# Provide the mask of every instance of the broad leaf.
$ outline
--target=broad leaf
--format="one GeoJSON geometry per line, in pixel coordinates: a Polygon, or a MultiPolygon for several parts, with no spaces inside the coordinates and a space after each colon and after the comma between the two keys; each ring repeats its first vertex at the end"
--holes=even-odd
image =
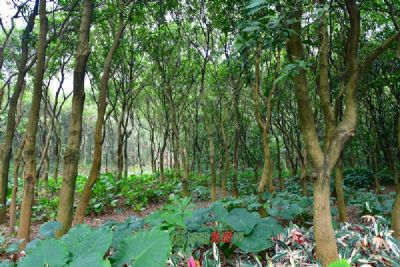
{"type": "Polygon", "coordinates": [[[40,226],[39,231],[40,237],[45,239],[48,238],[53,238],[55,237],[55,233],[56,231],[61,229],[62,227],[61,223],[60,223],[56,221],[50,221],[40,226]]]}
{"type": "Polygon", "coordinates": [[[39,267],[48,266],[54,267],[63,266],[67,263],[68,259],[68,251],[64,244],[58,240],[52,239],[47,239],[45,240],[40,240],[37,244],[26,257],[25,256],[18,266],[21,267],[30,267],[35,266],[39,267]]]}
{"type": "Polygon", "coordinates": [[[90,227],[86,225],[79,225],[71,229],[68,234],[62,237],[62,240],[66,245],[69,251],[71,252],[73,261],[80,255],[89,254],[96,252],[103,254],[108,250],[111,244],[112,238],[112,230],[105,228],[101,228],[94,230],[90,227]]]}
{"type": "Polygon", "coordinates": [[[143,266],[150,267],[155,267],[164,266],[168,258],[168,256],[172,248],[168,232],[153,229],[151,232],[140,232],[133,236],[128,237],[124,239],[111,259],[113,266],[121,266],[132,263],[132,267],[139,267],[143,266]]]}
{"type": "Polygon", "coordinates": [[[229,214],[227,223],[231,226],[234,231],[239,232],[245,232],[243,233],[248,234],[252,231],[258,220],[258,216],[257,216],[253,213],[248,212],[247,209],[243,208],[234,208],[229,214]]]}
{"type": "Polygon", "coordinates": [[[103,253],[93,252],[95,253],[87,254],[83,254],[78,257],[67,266],[70,267],[81,267],[85,266],[96,267],[111,267],[109,260],[104,260],[103,257],[103,253]]]}

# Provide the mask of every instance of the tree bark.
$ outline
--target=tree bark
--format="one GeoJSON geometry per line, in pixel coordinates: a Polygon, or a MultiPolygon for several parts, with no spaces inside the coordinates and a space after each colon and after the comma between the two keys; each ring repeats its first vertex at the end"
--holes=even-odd
{"type": "Polygon", "coordinates": [[[103,72],[100,84],[100,89],[98,103],[98,111],[94,133],[94,144],[93,159],[88,179],[85,184],[74,218],[74,223],[79,224],[83,223],[86,209],[90,199],[92,190],[100,174],[102,158],[102,149],[104,138],[103,140],[104,121],[106,112],[107,100],[108,84],[111,70],[112,60],[118,47],[124,31],[126,23],[121,16],[119,26],[114,38],[113,44],[109,50],[104,62],[103,72]]]}
{"type": "Polygon", "coordinates": [[[348,220],[346,212],[346,206],[343,187],[344,176],[343,173],[343,167],[342,156],[338,161],[336,165],[335,185],[337,204],[339,216],[339,221],[343,223],[347,222],[348,220]]]}
{"type": "Polygon", "coordinates": [[[79,42],[76,57],[76,61],[74,70],[73,87],[73,95],[67,145],[64,155],[64,167],[62,184],[60,192],[60,200],[58,210],[57,220],[62,224],[62,228],[56,232],[57,236],[61,236],[67,232],[71,226],[72,222],[74,197],[76,178],[78,174],[78,167],[80,152],[79,150],[81,142],[82,132],[82,116],[85,96],[84,87],[84,83],[86,64],[90,53],[89,42],[89,34],[91,22],[91,18],[93,9],[93,0],[85,0],[83,3],[83,7],[80,25],[79,36],[79,42]]]}
{"type": "Polygon", "coordinates": [[[35,19],[38,12],[39,0],[36,0],[33,10],[29,17],[26,28],[24,30],[21,41],[21,54],[18,65],[18,70],[17,81],[9,103],[9,107],[7,117],[7,122],[4,140],[3,144],[0,147],[0,224],[4,224],[6,220],[6,201],[8,185],[8,178],[10,161],[15,128],[16,125],[15,118],[17,108],[18,100],[25,84],[25,77],[27,72],[26,68],[28,60],[29,50],[29,41],[31,37],[31,33],[34,27],[35,19]]]}
{"type": "MultiPolygon", "coordinates": [[[[394,229],[394,236],[400,239],[400,185],[397,185],[397,192],[395,200],[393,205],[392,212],[391,220],[393,231],[394,229]]],[[[400,149],[400,117],[398,117],[397,128],[397,144],[399,151],[400,149]]]]}
{"type": "Polygon", "coordinates": [[[21,158],[25,143],[25,138],[23,138],[23,142],[21,146],[18,151],[14,161],[13,182],[12,196],[11,200],[10,209],[10,213],[9,226],[8,233],[11,235],[15,232],[16,216],[17,201],[18,183],[19,170],[21,165],[21,158]]]}
{"type": "Polygon", "coordinates": [[[36,71],[34,79],[34,84],[31,108],[25,134],[25,143],[23,153],[25,161],[23,194],[21,207],[20,220],[20,225],[18,231],[18,239],[22,239],[23,241],[21,245],[23,248],[30,240],[30,232],[32,212],[32,208],[34,196],[34,190],[37,177],[36,168],[36,140],[42,94],[42,85],[45,69],[45,62],[47,42],[46,38],[47,34],[46,0],[40,0],[40,6],[39,10],[40,24],[39,40],[38,44],[37,55],[36,71]]]}

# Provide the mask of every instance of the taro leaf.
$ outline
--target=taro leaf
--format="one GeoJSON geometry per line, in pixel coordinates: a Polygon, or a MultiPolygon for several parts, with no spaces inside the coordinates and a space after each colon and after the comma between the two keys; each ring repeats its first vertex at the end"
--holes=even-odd
{"type": "Polygon", "coordinates": [[[267,217],[260,220],[257,224],[257,225],[263,232],[265,236],[269,238],[277,235],[284,231],[284,229],[281,225],[275,218],[271,217],[267,217]]]}
{"type": "Polygon", "coordinates": [[[244,234],[250,234],[257,222],[259,218],[253,213],[248,212],[247,209],[243,208],[234,208],[229,214],[227,222],[232,228],[234,231],[239,232],[244,232],[244,234]]]}
{"type": "Polygon", "coordinates": [[[12,264],[9,260],[4,260],[0,262],[0,267],[13,267],[15,266],[13,262],[12,264]]]}
{"type": "Polygon", "coordinates": [[[0,245],[4,243],[5,242],[5,238],[2,236],[0,236],[0,245]]]}
{"type": "Polygon", "coordinates": [[[50,238],[54,238],[55,237],[55,233],[56,231],[61,229],[62,227],[61,223],[60,223],[56,221],[50,221],[40,226],[39,231],[40,237],[44,239],[50,238]]]}
{"type": "Polygon", "coordinates": [[[267,235],[265,231],[264,224],[257,224],[254,229],[251,233],[250,235],[245,235],[243,239],[240,240],[235,243],[238,247],[244,251],[249,252],[257,252],[262,251],[271,247],[272,243],[269,236],[267,235]]]}
{"type": "Polygon", "coordinates": [[[331,263],[330,265],[329,263],[329,267],[348,267],[352,266],[348,263],[348,261],[344,259],[343,260],[339,260],[331,263]]]}
{"type": "Polygon", "coordinates": [[[88,255],[84,254],[83,254],[78,257],[69,264],[68,263],[68,267],[81,267],[85,266],[96,267],[111,267],[109,260],[104,260],[103,258],[103,254],[98,252],[94,252],[88,255]]]}
{"type": "Polygon", "coordinates": [[[144,225],[144,224],[143,220],[133,216],[131,216],[123,223],[117,226],[115,230],[114,230],[112,242],[111,246],[115,248],[119,245],[124,238],[130,235],[136,230],[141,229],[144,225]]]}
{"type": "Polygon", "coordinates": [[[229,216],[229,214],[227,210],[223,205],[224,204],[219,203],[218,204],[214,204],[211,208],[213,212],[214,212],[216,216],[216,220],[222,223],[227,223],[229,216]]]}
{"type": "Polygon", "coordinates": [[[145,223],[150,224],[154,226],[160,226],[163,222],[164,220],[161,215],[162,215],[161,211],[157,211],[150,214],[151,215],[146,216],[145,221],[145,223]]]}
{"type": "Polygon", "coordinates": [[[72,256],[73,261],[81,255],[90,254],[96,252],[104,254],[109,248],[111,244],[112,238],[112,233],[110,229],[104,228],[99,228],[94,230],[90,227],[86,225],[79,225],[71,229],[68,234],[63,236],[61,240],[65,243],[72,256]]]}
{"type": "Polygon", "coordinates": [[[168,232],[164,232],[159,230],[154,229],[148,232],[140,232],[133,236],[129,236],[123,240],[111,259],[113,266],[124,266],[124,264],[129,264],[133,262],[132,266],[135,267],[145,266],[150,267],[155,267],[164,266],[167,260],[172,247],[168,232]]]}
{"type": "Polygon", "coordinates": [[[35,266],[39,267],[48,266],[54,267],[63,266],[67,263],[68,259],[68,251],[64,244],[58,240],[52,239],[47,239],[45,240],[40,240],[35,248],[31,250],[31,252],[25,257],[21,261],[18,266],[21,267],[30,267],[35,266]]]}
{"type": "Polygon", "coordinates": [[[202,208],[194,211],[191,217],[185,219],[186,228],[190,231],[197,231],[206,223],[212,220],[212,219],[209,215],[209,209],[203,208],[202,208]]]}

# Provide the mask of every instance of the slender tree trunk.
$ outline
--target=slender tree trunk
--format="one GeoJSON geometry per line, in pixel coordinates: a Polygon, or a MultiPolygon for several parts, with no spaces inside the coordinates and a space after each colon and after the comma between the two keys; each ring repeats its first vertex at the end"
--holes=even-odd
{"type": "MultiPolygon", "coordinates": [[[[397,185],[397,192],[395,200],[393,205],[391,218],[392,228],[394,231],[394,236],[400,239],[400,185],[397,185]]],[[[399,151],[400,149],[400,117],[398,117],[397,134],[397,144],[399,151]]]]}
{"type": "Polygon", "coordinates": [[[34,190],[37,177],[36,168],[36,140],[42,94],[42,85],[45,68],[45,63],[47,40],[46,41],[47,31],[46,0],[40,0],[40,6],[39,13],[40,19],[40,28],[37,55],[36,71],[34,79],[34,84],[31,108],[27,125],[25,136],[25,143],[23,153],[25,161],[24,176],[24,183],[20,217],[20,226],[18,230],[18,238],[24,240],[21,245],[23,248],[30,239],[30,232],[33,202],[34,198],[34,190]]]}
{"type": "Polygon", "coordinates": [[[164,183],[165,182],[164,165],[164,156],[167,144],[168,136],[168,125],[167,125],[164,132],[163,141],[161,148],[160,155],[160,183],[164,183]]]}
{"type": "Polygon", "coordinates": [[[15,231],[16,217],[17,200],[18,184],[18,182],[19,171],[21,164],[21,158],[25,143],[25,138],[23,138],[23,142],[21,146],[18,151],[14,161],[13,181],[12,198],[11,197],[10,212],[9,229],[8,231],[11,236],[15,231]]]}
{"type": "Polygon", "coordinates": [[[240,132],[239,111],[239,89],[235,87],[234,94],[234,99],[233,103],[234,109],[233,114],[234,112],[234,129],[233,150],[233,165],[232,186],[232,194],[234,197],[238,197],[239,195],[237,180],[238,178],[238,174],[239,152],[239,136],[240,132]]]}
{"type": "Polygon", "coordinates": [[[126,138],[126,139],[123,146],[124,163],[123,166],[124,164],[124,171],[123,171],[125,179],[127,177],[128,177],[129,160],[128,155],[128,138],[126,138]]]}
{"type": "Polygon", "coordinates": [[[121,116],[118,123],[117,142],[117,174],[116,176],[117,180],[121,180],[123,171],[123,148],[124,142],[123,125],[125,113],[126,105],[124,102],[122,109],[121,116]]]}
{"type": "Polygon", "coordinates": [[[208,130],[209,148],[209,158],[211,173],[210,177],[211,195],[211,201],[214,202],[217,200],[216,183],[216,175],[215,156],[215,150],[213,138],[211,129],[208,130]]]}
{"type": "Polygon", "coordinates": [[[89,35],[93,5],[93,0],[85,0],[83,3],[83,7],[80,25],[79,36],[79,43],[76,56],[75,69],[74,67],[73,96],[67,146],[64,155],[64,167],[62,184],[60,192],[60,202],[59,202],[57,219],[62,225],[62,229],[57,232],[57,236],[61,236],[67,232],[71,226],[72,222],[74,197],[76,178],[78,174],[79,152],[82,134],[82,116],[85,96],[84,89],[84,83],[86,64],[90,53],[89,44],[89,35]]]}
{"type": "Polygon", "coordinates": [[[280,191],[283,191],[284,189],[284,183],[282,175],[281,157],[280,144],[279,138],[277,134],[274,134],[275,139],[277,146],[277,163],[278,171],[279,187],[280,191]]]}
{"type": "Polygon", "coordinates": [[[38,10],[39,0],[36,0],[33,10],[29,17],[27,25],[22,35],[21,44],[21,52],[18,67],[17,81],[12,95],[10,99],[7,117],[7,122],[4,140],[2,145],[0,147],[0,224],[4,224],[6,220],[6,202],[8,183],[9,168],[13,141],[16,122],[15,121],[15,117],[19,98],[25,84],[25,78],[27,70],[25,70],[28,61],[29,47],[29,41],[31,37],[31,33],[34,27],[35,20],[38,10]]]}
{"type": "Polygon", "coordinates": [[[222,173],[221,182],[222,196],[225,197],[227,196],[227,177],[228,177],[230,161],[229,156],[229,146],[228,141],[226,135],[225,129],[223,124],[221,120],[220,126],[223,143],[223,151],[224,149],[222,161],[223,161],[223,169],[222,173]]]}
{"type": "MultiPolygon", "coordinates": [[[[171,116],[171,121],[173,133],[174,134],[173,138],[174,144],[174,164],[178,164],[178,159],[176,159],[178,153],[180,154],[182,162],[184,172],[181,178],[182,186],[182,192],[184,197],[189,196],[188,177],[189,179],[189,168],[185,151],[184,150],[180,143],[179,131],[176,111],[172,95],[172,88],[167,84],[165,92],[169,107],[171,116]]],[[[179,171],[178,169],[178,173],[180,173],[179,171]]]]}
{"type": "Polygon", "coordinates": [[[54,178],[55,182],[58,182],[59,166],[60,160],[61,154],[60,156],[61,148],[60,150],[61,144],[61,138],[60,138],[58,133],[56,133],[55,140],[55,148],[54,153],[55,159],[55,163],[53,175],[53,180],[54,178]]]}
{"type": "MultiPolygon", "coordinates": [[[[112,62],[113,57],[119,45],[126,24],[123,20],[121,15],[119,26],[112,45],[107,54],[105,61],[100,85],[100,89],[98,103],[98,111],[94,133],[94,147],[92,163],[88,179],[85,184],[74,218],[74,223],[79,224],[83,223],[86,209],[90,199],[92,190],[100,174],[102,158],[102,148],[104,140],[103,138],[104,122],[106,112],[107,100],[108,85],[112,62]]],[[[125,148],[125,154],[126,152],[126,146],[125,148]]]]}
{"type": "Polygon", "coordinates": [[[339,215],[339,221],[343,223],[348,221],[346,220],[348,220],[346,212],[346,206],[343,187],[344,176],[343,173],[343,169],[342,156],[338,161],[336,165],[335,186],[337,202],[338,209],[339,215]]]}

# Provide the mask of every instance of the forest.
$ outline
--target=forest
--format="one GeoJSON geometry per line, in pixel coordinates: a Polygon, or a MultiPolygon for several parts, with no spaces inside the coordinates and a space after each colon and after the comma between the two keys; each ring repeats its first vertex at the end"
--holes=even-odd
{"type": "Polygon", "coordinates": [[[0,267],[26,266],[31,267],[100,267],[123,266],[146,267],[240,267],[284,266],[363,267],[400,266],[400,0],[31,0],[0,0],[0,267]]]}

